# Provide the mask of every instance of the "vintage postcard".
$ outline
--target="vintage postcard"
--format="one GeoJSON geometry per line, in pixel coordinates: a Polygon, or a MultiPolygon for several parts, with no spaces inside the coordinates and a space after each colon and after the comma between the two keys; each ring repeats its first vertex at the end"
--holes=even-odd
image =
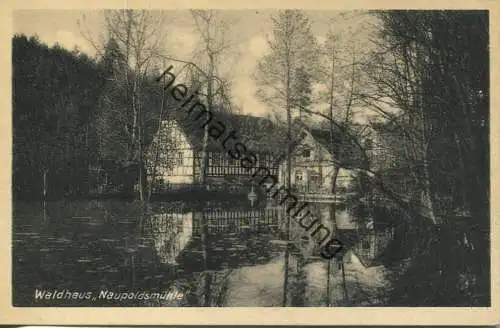
{"type": "Polygon", "coordinates": [[[105,2],[29,1],[2,5],[4,48],[3,169],[2,273],[0,318],[4,323],[33,324],[402,324],[498,324],[498,220],[495,226],[494,155],[498,134],[493,127],[498,46],[498,6],[490,2],[418,2],[409,10],[387,2],[254,2],[105,2]]]}

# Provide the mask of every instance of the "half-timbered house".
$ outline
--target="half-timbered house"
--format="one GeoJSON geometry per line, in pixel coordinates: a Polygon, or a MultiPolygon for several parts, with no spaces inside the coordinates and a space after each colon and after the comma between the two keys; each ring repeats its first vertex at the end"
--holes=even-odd
{"type": "MultiPolygon", "coordinates": [[[[212,189],[221,186],[225,186],[229,189],[252,185],[254,170],[247,170],[240,162],[229,155],[225,147],[231,143],[235,144],[235,139],[225,142],[223,141],[232,130],[238,141],[255,154],[257,159],[256,167],[267,167],[271,175],[278,177],[279,157],[283,155],[285,141],[283,130],[266,118],[217,112],[215,118],[224,124],[226,133],[216,140],[209,136],[206,148],[208,160],[205,177],[207,185],[212,189]]],[[[197,185],[200,181],[200,173],[204,136],[204,130],[201,123],[188,117],[184,117],[180,114],[174,114],[168,119],[163,120],[161,127],[154,138],[148,153],[149,162],[148,173],[149,180],[160,188],[167,188],[197,185]]]]}
{"type": "MultiPolygon", "coordinates": [[[[311,129],[295,120],[293,129],[295,134],[302,133],[302,137],[292,151],[291,180],[291,185],[293,190],[300,193],[321,194],[330,194],[332,189],[332,180],[334,176],[336,166],[340,167],[336,179],[337,190],[341,191],[347,189],[352,180],[352,168],[359,167],[363,164],[360,149],[356,150],[356,144],[353,142],[348,142],[341,132],[337,130],[332,133],[328,130],[316,129],[311,129]]],[[[280,173],[279,175],[280,183],[285,184],[287,173],[287,161],[283,161],[279,167],[280,173]]]]}

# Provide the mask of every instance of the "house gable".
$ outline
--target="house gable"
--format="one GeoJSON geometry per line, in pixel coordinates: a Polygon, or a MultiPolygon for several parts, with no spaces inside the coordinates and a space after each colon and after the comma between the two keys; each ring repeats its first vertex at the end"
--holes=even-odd
{"type": "MultiPolygon", "coordinates": [[[[331,183],[334,172],[334,165],[331,153],[324,140],[318,140],[315,135],[305,128],[301,128],[301,131],[304,132],[304,136],[298,144],[294,148],[292,152],[292,164],[291,181],[292,185],[300,189],[300,185],[304,186],[308,191],[327,192],[331,189],[331,183]]],[[[349,170],[344,169],[340,169],[337,178],[337,186],[347,187],[352,179],[349,170]]],[[[286,168],[287,162],[285,159],[280,166],[280,181],[284,184],[286,180],[286,168]]],[[[297,125],[294,126],[297,130],[297,125]]]]}
{"type": "Polygon", "coordinates": [[[194,159],[193,161],[194,154],[193,147],[183,130],[175,120],[165,120],[151,143],[148,153],[148,158],[151,165],[148,166],[148,175],[151,180],[154,171],[155,179],[159,184],[170,183],[193,183],[194,159]],[[154,169],[154,163],[157,163],[154,169]]]}
{"type": "MultiPolygon", "coordinates": [[[[256,167],[266,167],[272,175],[278,175],[277,159],[282,153],[286,136],[283,129],[265,118],[243,115],[214,112],[210,125],[218,122],[225,127],[223,135],[216,140],[209,137],[207,147],[207,176],[209,183],[218,183],[227,178],[231,180],[240,177],[250,178],[254,172],[241,166],[240,161],[235,160],[228,155],[228,149],[233,149],[236,143],[243,144],[249,153],[254,153],[257,160],[256,167]],[[227,143],[223,141],[231,133],[237,136],[234,140],[227,143]]],[[[161,127],[160,132],[156,135],[151,149],[153,154],[158,141],[162,144],[160,155],[162,167],[157,170],[156,178],[164,183],[168,182],[177,183],[193,183],[199,178],[201,162],[201,152],[203,148],[204,129],[201,121],[175,113],[170,113],[169,119],[164,121],[161,127]]]]}

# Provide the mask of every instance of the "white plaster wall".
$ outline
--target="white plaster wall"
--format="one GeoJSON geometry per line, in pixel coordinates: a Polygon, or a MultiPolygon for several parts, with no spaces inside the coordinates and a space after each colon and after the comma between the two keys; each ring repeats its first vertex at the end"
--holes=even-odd
{"type": "Polygon", "coordinates": [[[190,184],[194,182],[193,154],[193,150],[188,148],[182,149],[183,157],[183,166],[175,165],[174,166],[173,170],[169,170],[165,171],[163,175],[166,182],[177,184],[190,184]],[[179,174],[174,173],[179,171],[180,169],[184,172],[192,172],[188,175],[187,173],[179,174]]]}
{"type": "MultiPolygon", "coordinates": [[[[175,163],[171,169],[167,169],[165,165],[157,167],[157,172],[158,176],[162,177],[165,183],[184,184],[190,184],[194,182],[193,157],[193,150],[182,130],[176,122],[170,121],[164,121],[162,127],[163,130],[159,133],[170,133],[170,139],[172,144],[165,147],[166,149],[159,156],[164,160],[170,160],[180,152],[182,155],[183,161],[181,166],[175,163]]],[[[154,141],[158,141],[158,136],[156,136],[154,141]]]]}
{"type": "MultiPolygon", "coordinates": [[[[292,164],[291,181],[292,185],[297,185],[296,176],[296,171],[298,170],[302,171],[303,175],[302,184],[307,185],[308,181],[308,177],[307,172],[312,170],[315,171],[322,176],[321,187],[330,191],[334,168],[329,158],[329,154],[311,135],[307,135],[301,143],[297,146],[292,155],[292,164]],[[310,159],[303,159],[296,155],[301,153],[304,147],[307,147],[311,149],[311,155],[310,159]]],[[[340,169],[337,179],[337,187],[341,186],[346,188],[352,183],[352,172],[344,169],[340,169]]],[[[286,158],[280,165],[279,183],[284,184],[286,180],[286,162],[286,158]]]]}

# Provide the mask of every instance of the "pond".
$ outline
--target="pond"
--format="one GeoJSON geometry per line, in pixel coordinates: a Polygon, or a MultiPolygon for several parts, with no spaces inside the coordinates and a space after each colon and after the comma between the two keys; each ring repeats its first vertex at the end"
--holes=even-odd
{"type": "MultiPolygon", "coordinates": [[[[269,205],[255,207],[228,203],[190,204],[179,202],[154,202],[142,207],[138,203],[115,200],[50,202],[43,205],[39,203],[15,202],[13,209],[13,306],[43,306],[159,306],[178,307],[267,306],[328,306],[345,304],[340,267],[334,260],[327,261],[310,253],[303,234],[291,234],[291,242],[285,241],[284,220],[282,208],[269,205]]],[[[371,305],[378,300],[368,299],[354,304],[349,305],[371,305]]],[[[319,215],[328,215],[325,206],[318,211],[319,215]]],[[[358,277],[348,284],[354,285],[360,281],[358,277]]],[[[343,211],[339,217],[348,215],[343,211]]]]}

